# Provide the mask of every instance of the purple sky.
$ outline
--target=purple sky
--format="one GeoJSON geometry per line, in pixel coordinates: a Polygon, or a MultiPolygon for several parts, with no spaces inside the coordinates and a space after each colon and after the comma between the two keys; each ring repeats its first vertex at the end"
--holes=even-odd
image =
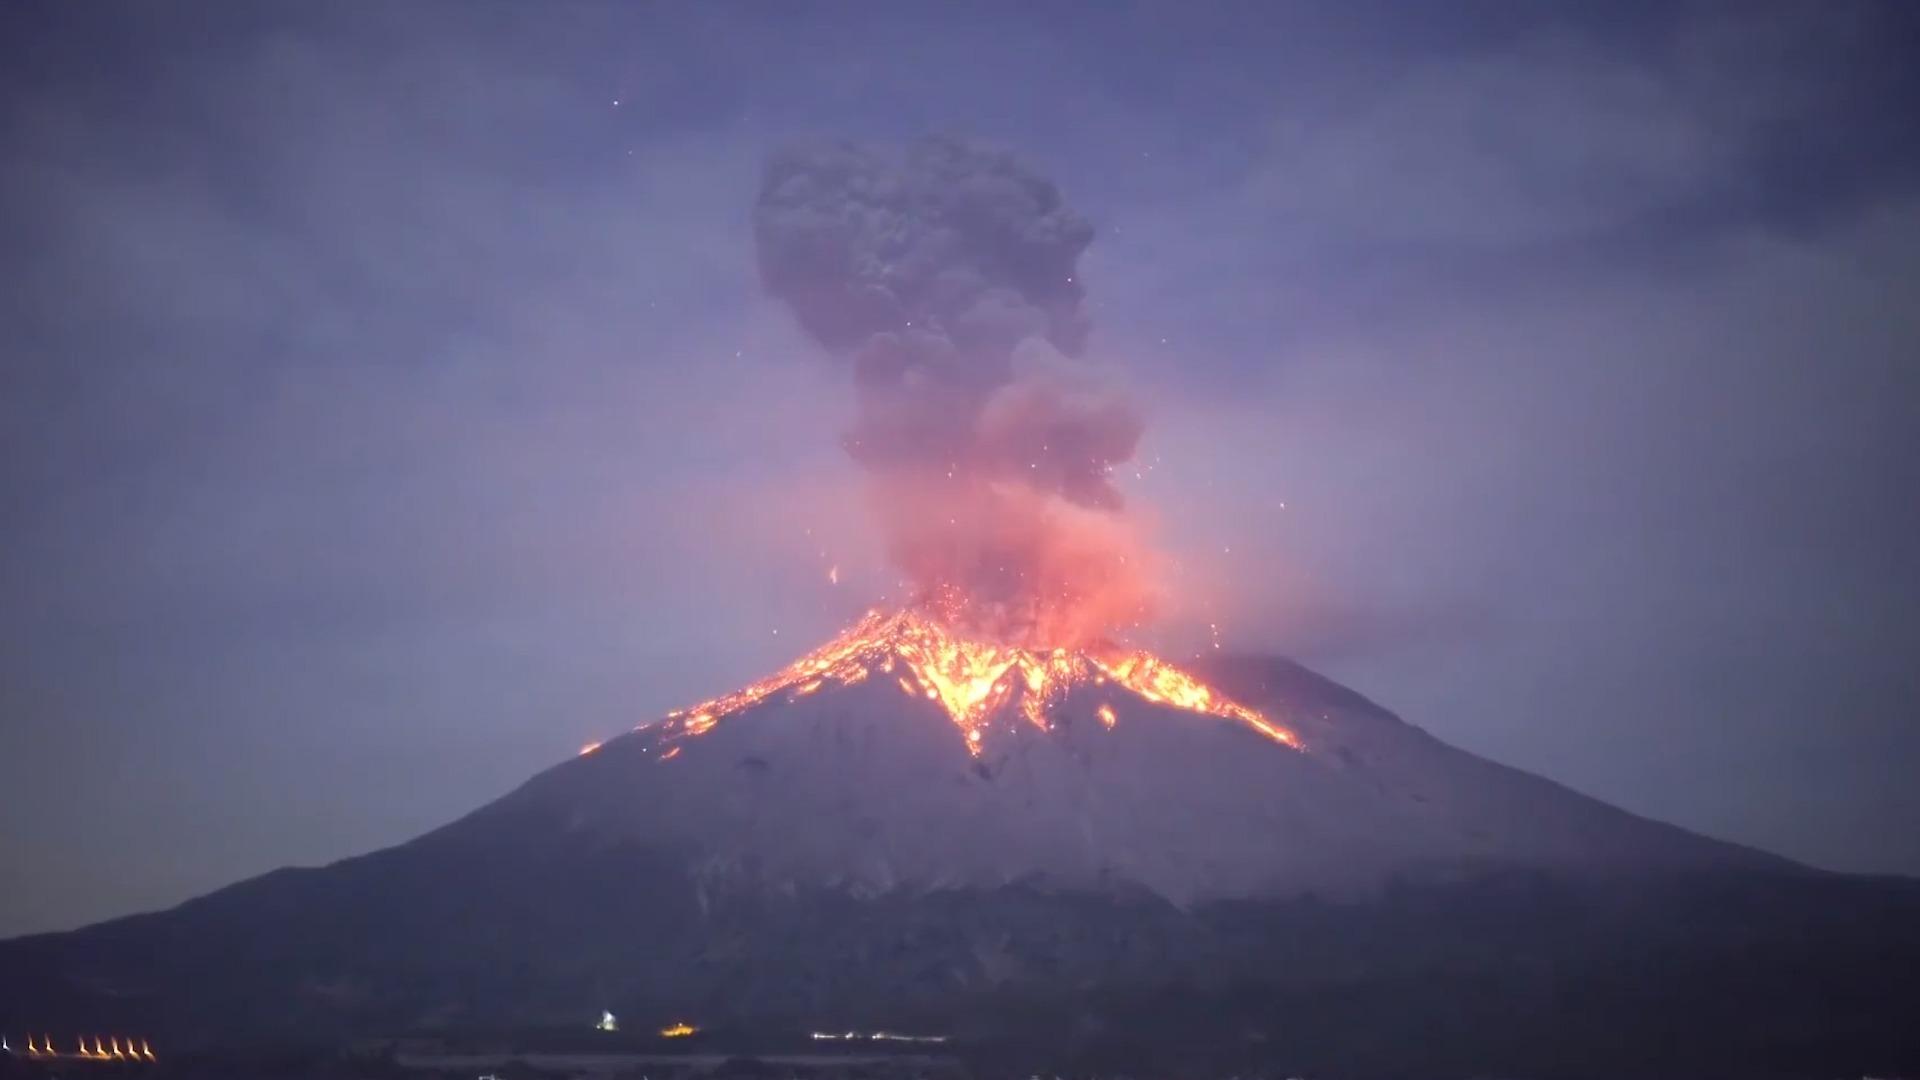
{"type": "Polygon", "coordinates": [[[1916,9],[1908,5],[1515,3],[955,6],[848,4],[7,4],[0,25],[0,936],[161,906],[278,865],[321,862],[406,839],[493,798],[582,744],[764,672],[826,635],[890,588],[836,439],[852,408],[844,377],[757,288],[748,218],[765,153],[793,135],[974,134],[1016,147],[1098,226],[1084,270],[1099,358],[1148,402],[1147,469],[1125,487],[1183,569],[1159,644],[1178,653],[1218,622],[1230,647],[1291,652],[1453,743],[1653,816],[1834,868],[1920,873],[1920,144],[1916,9]]]}

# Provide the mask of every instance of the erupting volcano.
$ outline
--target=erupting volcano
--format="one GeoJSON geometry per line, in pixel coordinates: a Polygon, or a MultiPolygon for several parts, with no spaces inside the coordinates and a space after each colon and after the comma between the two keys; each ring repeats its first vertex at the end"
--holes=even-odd
{"type": "Polygon", "coordinates": [[[842,144],[809,145],[774,156],[754,215],[762,280],[827,352],[851,363],[858,409],[845,446],[863,471],[888,554],[916,602],[867,616],[773,675],[591,746],[467,817],[396,847],[318,869],[271,873],[162,913],[0,946],[0,1018],[50,1015],[193,1038],[579,1022],[609,1008],[681,1027],[680,1017],[787,1025],[793,1030],[1024,1030],[1036,1001],[1089,1002],[1103,994],[1296,982],[1313,1004],[1341,997],[1369,970],[1397,993],[1396,964],[1465,939],[1496,932],[1468,956],[1532,956],[1538,941],[1498,939],[1508,922],[1458,916],[1444,899],[1417,935],[1400,934],[1400,907],[1338,923],[1321,904],[1376,899],[1410,883],[1472,879],[1491,869],[1580,879],[1792,872],[1784,861],[1657,824],[1445,745],[1354,693],[1280,658],[1209,654],[1189,669],[1117,642],[1154,611],[1154,561],[1109,479],[1144,431],[1129,399],[1078,357],[1089,339],[1076,260],[1093,235],[1050,185],[999,151],[932,139],[899,154],[842,144]]]}
{"type": "Polygon", "coordinates": [[[998,149],[947,139],[927,139],[898,152],[835,142],[790,147],[771,159],[754,216],[763,282],[822,347],[851,359],[860,411],[846,448],[868,474],[870,494],[892,558],[922,600],[896,615],[871,614],[851,630],[772,677],[667,719],[671,738],[702,734],[728,715],[760,704],[878,678],[942,708],[976,758],[1015,719],[1040,732],[1055,729],[1057,707],[1071,697],[1100,696],[1096,715],[1111,729],[1131,699],[1235,722],[1295,751],[1302,748],[1296,732],[1156,657],[1113,644],[1112,630],[1141,623],[1153,608],[1152,554],[1127,520],[1110,476],[1133,453],[1145,424],[1110,379],[1078,359],[1090,334],[1076,263],[1094,231],[1065,205],[1055,186],[998,149]]]}

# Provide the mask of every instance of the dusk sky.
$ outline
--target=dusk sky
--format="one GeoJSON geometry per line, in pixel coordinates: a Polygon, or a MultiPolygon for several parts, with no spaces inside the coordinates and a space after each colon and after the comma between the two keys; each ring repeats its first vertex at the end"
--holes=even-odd
{"type": "Polygon", "coordinates": [[[1209,645],[1295,656],[1453,744],[1653,817],[1830,868],[1920,875],[1920,70],[1920,4],[1407,3],[1092,4],[8,3],[0,11],[0,937],[165,906],[275,866],[322,863],[404,840],[468,812],[592,741],[766,673],[898,592],[838,440],[853,411],[849,377],[759,285],[750,216],[767,154],[798,136],[894,141],[943,132],[999,142],[1054,181],[1097,233],[1081,265],[1093,327],[1086,354],[1133,388],[1149,427],[1119,486],[1173,563],[1163,619],[1140,638],[1178,656],[1209,645]]]}

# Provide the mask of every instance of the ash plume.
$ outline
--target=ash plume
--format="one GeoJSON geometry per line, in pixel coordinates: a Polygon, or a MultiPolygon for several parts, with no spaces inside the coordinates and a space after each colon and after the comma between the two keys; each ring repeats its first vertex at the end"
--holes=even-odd
{"type": "Polygon", "coordinates": [[[761,279],[768,293],[787,302],[804,331],[852,366],[859,409],[846,449],[867,471],[890,553],[924,598],[972,630],[1039,644],[1070,644],[1144,617],[1149,600],[1144,551],[1136,542],[1109,474],[1133,455],[1144,426],[1136,408],[1082,356],[1090,333],[1076,261],[1094,237],[1091,225],[1067,206],[1055,185],[997,147],[932,137],[896,150],[835,141],[793,145],[774,153],[767,165],[753,219],[761,279]]]}

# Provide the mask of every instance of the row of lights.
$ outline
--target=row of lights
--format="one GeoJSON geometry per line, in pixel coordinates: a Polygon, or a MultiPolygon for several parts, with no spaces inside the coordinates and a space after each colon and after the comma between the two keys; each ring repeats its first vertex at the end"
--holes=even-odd
{"type": "Polygon", "coordinates": [[[812,1040],[821,1041],[887,1041],[913,1043],[943,1043],[947,1041],[947,1035],[911,1035],[879,1031],[868,1033],[849,1031],[844,1033],[822,1032],[810,1032],[812,1040]]]}
{"type": "Polygon", "coordinates": [[[23,1051],[16,1050],[0,1035],[0,1049],[10,1054],[21,1053],[33,1058],[74,1058],[94,1060],[151,1061],[157,1060],[147,1040],[142,1039],[137,1046],[131,1036],[122,1042],[119,1036],[94,1037],[90,1047],[85,1035],[76,1037],[77,1049],[74,1053],[64,1053],[55,1046],[52,1036],[47,1035],[37,1038],[28,1034],[27,1044],[23,1051]]]}

